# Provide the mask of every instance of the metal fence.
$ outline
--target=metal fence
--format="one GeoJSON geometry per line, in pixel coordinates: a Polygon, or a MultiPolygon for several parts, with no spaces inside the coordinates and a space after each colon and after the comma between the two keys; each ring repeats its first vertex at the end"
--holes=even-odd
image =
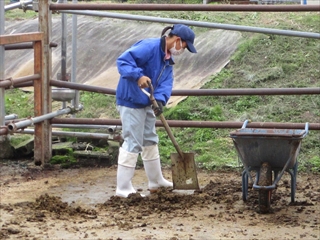
{"type": "MultiPolygon", "coordinates": [[[[41,52],[38,43],[35,49],[35,59],[39,60],[41,57],[41,63],[35,63],[35,74],[18,79],[4,79],[4,62],[2,61],[0,65],[0,114],[0,137],[6,136],[10,132],[18,131],[20,129],[34,124],[35,128],[35,152],[34,156],[35,162],[38,165],[48,162],[51,158],[51,148],[52,124],[66,124],[121,125],[120,120],[109,119],[59,119],[54,117],[67,112],[70,113],[69,110],[51,113],[51,86],[62,87],[73,89],[111,94],[115,94],[115,89],[98,88],[71,82],[51,79],[51,61],[50,48],[53,44],[50,42],[51,20],[51,11],[59,11],[64,14],[66,13],[77,14],[155,22],[178,23],[182,23],[193,26],[241,31],[247,31],[292,36],[315,38],[320,39],[320,33],[308,32],[287,31],[275,29],[256,28],[244,26],[240,26],[191,21],[186,21],[178,19],[165,19],[140,16],[133,16],[126,14],[99,12],[99,10],[145,10],[156,11],[160,10],[167,11],[277,11],[320,11],[319,6],[294,6],[290,5],[278,6],[253,6],[215,5],[205,6],[200,4],[196,5],[180,4],[85,4],[65,4],[65,0],[58,4],[53,4],[48,0],[33,1],[33,8],[39,12],[39,27],[41,34],[36,33],[38,37],[41,35],[41,52]],[[5,123],[4,102],[4,90],[9,87],[13,87],[31,86],[35,87],[35,117],[16,124],[12,124],[8,127],[5,123]]],[[[252,95],[259,95],[320,94],[320,88],[294,88],[292,89],[227,89],[205,90],[179,90],[173,91],[172,95],[205,96],[252,95]]],[[[4,51],[7,46],[18,41],[20,43],[34,42],[33,38],[34,34],[20,34],[8,36],[3,36],[4,32],[4,9],[3,2],[0,1],[1,20],[0,27],[0,59],[3,59],[4,51]]],[[[242,122],[211,122],[169,121],[169,126],[176,127],[237,128],[242,127],[242,122]]],[[[247,127],[284,128],[303,128],[305,123],[257,123],[249,123],[247,127]]],[[[309,123],[309,130],[320,130],[320,124],[316,123],[309,123]]],[[[73,29],[76,33],[76,18],[73,18],[75,24],[73,29]]],[[[76,98],[73,105],[78,106],[76,98]]],[[[157,120],[157,127],[162,124],[157,120]]]]}

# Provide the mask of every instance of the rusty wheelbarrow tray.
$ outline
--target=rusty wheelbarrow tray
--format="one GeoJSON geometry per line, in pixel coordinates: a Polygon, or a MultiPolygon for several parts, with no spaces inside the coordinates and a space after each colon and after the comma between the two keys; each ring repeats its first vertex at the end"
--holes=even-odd
{"type": "Polygon", "coordinates": [[[233,140],[234,145],[245,169],[242,174],[242,186],[243,200],[247,201],[248,181],[248,176],[253,183],[253,188],[259,191],[259,203],[261,212],[268,212],[270,207],[271,194],[272,190],[276,188],[277,184],[283,175],[285,171],[289,172],[291,176],[291,201],[294,202],[296,185],[297,163],[297,159],[300,149],[302,139],[308,134],[308,123],[305,124],[305,130],[287,129],[262,129],[246,128],[248,121],[246,120],[241,129],[231,132],[230,136],[233,140]],[[256,170],[256,176],[254,181],[250,173],[251,170],[256,170]],[[273,182],[272,181],[272,171],[274,173],[273,182]]]}

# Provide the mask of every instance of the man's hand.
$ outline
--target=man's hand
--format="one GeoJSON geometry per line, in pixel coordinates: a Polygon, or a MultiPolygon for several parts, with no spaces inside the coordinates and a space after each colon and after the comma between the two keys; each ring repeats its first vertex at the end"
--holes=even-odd
{"type": "Polygon", "coordinates": [[[144,88],[149,87],[149,84],[151,84],[151,80],[150,78],[146,76],[142,76],[138,81],[137,83],[140,88],[144,88]]]}
{"type": "Polygon", "coordinates": [[[163,106],[162,102],[158,101],[156,101],[158,105],[158,107],[156,107],[153,105],[152,104],[152,108],[154,112],[154,113],[157,117],[161,115],[163,112],[163,106]]]}

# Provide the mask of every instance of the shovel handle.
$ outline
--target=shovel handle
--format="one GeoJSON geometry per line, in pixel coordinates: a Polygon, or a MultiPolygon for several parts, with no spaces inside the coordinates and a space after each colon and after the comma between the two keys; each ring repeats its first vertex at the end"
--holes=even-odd
{"type": "MultiPolygon", "coordinates": [[[[184,155],[177,142],[174,137],[172,132],[168,124],[166,119],[165,118],[162,113],[159,116],[161,121],[164,126],[166,131],[174,146],[176,150],[182,159],[184,159],[184,155]]],[[[153,88],[151,84],[149,85],[151,89],[151,93],[147,92],[145,89],[141,89],[150,99],[151,102],[154,107],[159,107],[152,93],[153,93],[153,88]]]]}
{"type": "Polygon", "coordinates": [[[176,150],[182,159],[184,159],[184,155],[177,142],[174,137],[170,128],[164,116],[162,115],[164,114],[160,114],[160,119],[164,126],[166,130],[168,135],[172,142],[176,150]]]}

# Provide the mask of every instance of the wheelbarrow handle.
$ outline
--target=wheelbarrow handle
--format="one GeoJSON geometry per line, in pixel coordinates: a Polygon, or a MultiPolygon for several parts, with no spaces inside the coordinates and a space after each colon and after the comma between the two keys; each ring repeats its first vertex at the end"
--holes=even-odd
{"type": "MultiPolygon", "coordinates": [[[[162,113],[159,116],[160,119],[166,130],[168,135],[172,142],[176,150],[182,159],[184,158],[184,155],[177,142],[174,137],[172,132],[167,122],[167,121],[162,113]]],[[[150,82],[149,86],[151,90],[151,93],[147,92],[145,89],[141,88],[141,89],[149,98],[152,104],[155,108],[159,107],[156,100],[155,99],[153,95],[153,87],[150,82]]]]}
{"type": "Polygon", "coordinates": [[[241,128],[244,129],[242,128],[246,128],[247,124],[251,122],[251,120],[245,120],[241,128]]]}
{"type": "Polygon", "coordinates": [[[309,130],[309,123],[307,121],[305,124],[305,128],[306,134],[304,135],[307,135],[309,130]]]}

